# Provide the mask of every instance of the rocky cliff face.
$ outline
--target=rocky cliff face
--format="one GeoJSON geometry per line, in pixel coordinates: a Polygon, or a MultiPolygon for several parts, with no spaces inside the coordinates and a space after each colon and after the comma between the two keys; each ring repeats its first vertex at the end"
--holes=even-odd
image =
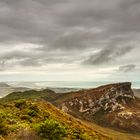
{"type": "Polygon", "coordinates": [[[92,89],[88,91],[89,90],[85,91],[87,90],[83,91],[87,94],[82,94],[82,95],[78,97],[74,97],[70,99],[64,101],[60,106],[61,109],[66,112],[73,110],[75,110],[81,113],[88,114],[86,115],[92,114],[92,115],[96,113],[97,112],[102,109],[102,110],[110,112],[121,110],[122,110],[125,108],[122,104],[122,103],[125,104],[131,99],[132,100],[134,100],[134,95],[132,90],[131,89],[131,83],[119,83],[121,84],[108,85],[106,91],[104,86],[98,89],[92,89]]]}
{"type": "MultiPolygon", "coordinates": [[[[135,124],[135,127],[139,129],[138,125],[140,124],[133,121],[134,120],[137,118],[138,122],[140,122],[139,114],[139,109],[135,109],[138,110],[134,112],[134,110],[132,111],[130,106],[135,103],[135,99],[134,94],[131,88],[131,83],[127,82],[126,83],[122,83],[112,84],[104,86],[99,87],[94,89],[84,90],[77,92],[69,94],[68,98],[64,98],[58,106],[64,111],[73,115],[84,118],[91,121],[95,119],[97,121],[104,121],[109,124],[113,122],[113,125],[117,125],[116,124],[120,127],[118,122],[121,120],[124,122],[131,118],[133,125],[135,124]],[[110,121],[110,118],[112,122],[108,122],[110,121]],[[117,122],[114,121],[116,120],[117,122]],[[135,119],[134,118],[135,115],[135,119]]],[[[137,107],[140,108],[139,104],[137,107]]]]}

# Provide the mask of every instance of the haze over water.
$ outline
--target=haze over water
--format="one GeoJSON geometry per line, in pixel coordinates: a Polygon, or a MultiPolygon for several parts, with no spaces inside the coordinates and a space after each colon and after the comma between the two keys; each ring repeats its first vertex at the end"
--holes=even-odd
{"type": "MultiPolygon", "coordinates": [[[[101,81],[103,82],[97,81],[98,82],[94,81],[38,81],[32,82],[34,81],[31,81],[27,82],[6,82],[10,85],[20,87],[38,88],[54,87],[61,88],[94,88],[99,86],[108,84],[112,83],[116,83],[117,82],[107,81],[101,81]]],[[[140,88],[140,81],[135,81],[137,82],[132,82],[132,88],[138,88],[136,89],[140,88]]]]}

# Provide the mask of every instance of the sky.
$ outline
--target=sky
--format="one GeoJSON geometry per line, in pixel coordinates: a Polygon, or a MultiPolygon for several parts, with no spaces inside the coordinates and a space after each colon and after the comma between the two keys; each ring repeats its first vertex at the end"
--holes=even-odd
{"type": "Polygon", "coordinates": [[[136,81],[140,80],[140,0],[0,0],[0,81],[136,81]]]}

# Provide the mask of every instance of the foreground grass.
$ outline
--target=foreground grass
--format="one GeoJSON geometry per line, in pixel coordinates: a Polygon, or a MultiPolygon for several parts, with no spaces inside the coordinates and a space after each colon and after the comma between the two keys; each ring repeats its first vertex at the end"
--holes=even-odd
{"type": "Polygon", "coordinates": [[[0,106],[0,139],[11,140],[42,140],[95,140],[105,140],[112,139],[100,133],[95,131],[81,122],[66,114],[61,111],[45,101],[39,101],[27,100],[29,101],[21,100],[16,100],[16,101],[8,103],[1,103],[0,106]]]}

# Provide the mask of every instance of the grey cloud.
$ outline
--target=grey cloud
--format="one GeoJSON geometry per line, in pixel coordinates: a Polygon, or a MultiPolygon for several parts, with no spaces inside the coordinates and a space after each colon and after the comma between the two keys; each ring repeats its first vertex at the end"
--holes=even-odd
{"type": "Polygon", "coordinates": [[[132,8],[132,7],[140,4],[140,1],[138,0],[126,0],[128,1],[125,0],[120,2],[120,7],[125,8],[132,8]]]}
{"type": "Polygon", "coordinates": [[[6,62],[6,60],[19,59],[25,58],[30,56],[32,54],[29,52],[27,53],[23,51],[9,51],[11,52],[7,52],[1,55],[0,54],[0,58],[1,60],[5,60],[6,62]]]}
{"type": "Polygon", "coordinates": [[[119,71],[124,72],[129,72],[133,71],[136,67],[137,66],[133,64],[129,64],[129,65],[120,66],[119,69],[119,71]]]}
{"type": "MultiPolygon", "coordinates": [[[[59,5],[57,1],[33,1],[29,0],[21,1],[14,0],[14,1],[7,0],[5,5],[1,6],[6,8],[1,12],[0,16],[1,20],[0,19],[1,30],[4,30],[4,34],[1,34],[1,40],[10,40],[22,42],[40,43],[40,44],[44,45],[44,49],[47,43],[51,49],[53,44],[59,45],[59,41],[57,41],[58,36],[61,36],[71,29],[76,26],[82,26],[90,30],[91,27],[105,29],[105,31],[100,33],[99,37],[105,36],[103,37],[105,38],[112,36],[116,31],[118,35],[122,34],[122,28],[125,29],[128,25],[127,32],[131,28],[138,28],[139,21],[136,22],[137,26],[134,26],[134,21],[131,17],[129,12],[124,12],[119,9],[120,8],[118,4],[120,1],[115,2],[111,0],[104,6],[102,1],[97,1],[97,0],[93,2],[89,1],[66,1],[68,2],[59,1],[60,3],[59,5]],[[74,23],[69,27],[68,25],[72,22],[74,23]],[[47,3],[51,3],[51,7],[49,4],[47,3]],[[7,14],[4,17],[3,14],[7,14]],[[118,28],[120,30],[118,33],[118,28]]],[[[67,47],[70,48],[66,37],[64,37],[61,42],[67,47]]],[[[93,38],[95,42],[97,38],[93,34],[89,33],[90,37],[89,38],[93,38]]],[[[81,38],[79,39],[83,40],[88,41],[88,38],[81,38]]],[[[138,20],[138,14],[134,18],[138,20]]],[[[91,46],[87,44],[86,47],[90,47],[91,46]]],[[[61,45],[57,47],[61,49],[61,45]]],[[[77,38],[77,42],[79,41],[77,38]]],[[[135,11],[132,12],[135,13],[135,11]]]]}
{"type": "Polygon", "coordinates": [[[28,58],[26,59],[25,59],[21,61],[19,61],[19,65],[24,66],[28,66],[35,67],[33,66],[37,67],[35,66],[41,66],[42,65],[40,61],[37,59],[28,58]]]}
{"type": "Polygon", "coordinates": [[[4,69],[5,61],[3,60],[1,61],[0,62],[0,71],[3,71],[4,69]]]}
{"type": "Polygon", "coordinates": [[[86,60],[85,59],[83,63],[82,61],[83,64],[94,65],[100,65],[106,63],[111,62],[123,56],[127,53],[131,51],[133,48],[134,47],[128,46],[120,46],[122,47],[114,46],[109,46],[104,48],[98,52],[94,54],[89,56],[86,60]]]}
{"type": "Polygon", "coordinates": [[[13,64],[14,66],[18,65],[25,66],[38,66],[51,63],[74,63],[84,56],[86,51],[86,58],[83,63],[84,64],[96,65],[101,64],[107,63],[123,56],[128,53],[131,53],[132,47],[125,45],[139,40],[140,30],[139,26],[140,22],[140,18],[139,17],[140,13],[139,4],[138,0],[109,0],[106,4],[106,0],[93,0],[95,1],[87,0],[50,0],[52,1],[46,0],[0,0],[0,41],[3,46],[7,44],[30,43],[34,44],[38,44],[40,47],[34,50],[30,50],[27,52],[19,49],[19,51],[12,51],[12,48],[8,49],[9,51],[1,53],[0,59],[6,63],[10,60],[14,59],[18,60],[18,63],[13,64]],[[118,40],[112,43],[111,44],[112,40],[117,38],[118,40]],[[101,50],[94,54],[91,53],[97,50],[101,50]]]}
{"type": "Polygon", "coordinates": [[[30,50],[32,51],[26,51],[22,50],[16,51],[17,50],[9,51],[8,51],[2,54],[0,54],[1,63],[1,67],[2,65],[3,69],[6,69],[6,66],[9,64],[11,68],[15,66],[17,65],[28,66],[39,66],[40,64],[39,59],[42,58],[41,54],[39,53],[34,52],[34,49],[30,50]],[[13,66],[12,65],[11,63],[13,63],[13,66]]]}
{"type": "Polygon", "coordinates": [[[67,53],[68,54],[62,55],[61,53],[57,55],[56,56],[55,52],[50,54],[48,51],[48,53],[46,52],[39,52],[34,49],[30,50],[32,51],[26,51],[22,50],[18,51],[15,50],[6,52],[2,54],[0,54],[0,61],[1,59],[0,66],[0,70],[3,70],[7,68],[10,69],[8,68],[13,68],[13,67],[18,65],[19,66],[32,67],[45,66],[52,63],[71,63],[76,58],[72,58],[70,57],[69,59],[68,55],[72,55],[67,53]],[[7,67],[8,64],[11,67],[7,67]]]}
{"type": "Polygon", "coordinates": [[[60,49],[68,50],[75,49],[75,50],[78,49],[86,49],[91,45],[94,43],[94,38],[96,38],[95,34],[91,32],[87,31],[77,31],[70,33],[59,37],[56,39],[52,45],[53,48],[54,46],[57,50],[57,48],[60,49]]]}

